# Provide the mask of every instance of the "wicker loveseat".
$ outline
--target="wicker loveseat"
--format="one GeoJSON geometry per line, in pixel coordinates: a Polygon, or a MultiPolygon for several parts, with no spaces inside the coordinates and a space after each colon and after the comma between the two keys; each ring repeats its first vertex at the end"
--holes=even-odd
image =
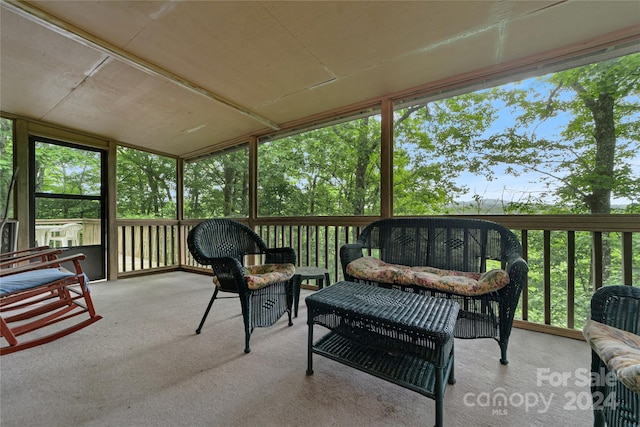
{"type": "Polygon", "coordinates": [[[456,338],[495,338],[501,349],[501,364],[507,364],[507,348],[515,311],[528,271],[527,263],[523,260],[521,244],[515,235],[503,226],[490,221],[458,218],[425,217],[421,218],[397,218],[378,220],[363,229],[356,243],[343,245],[339,251],[345,280],[454,299],[461,306],[455,332],[456,338]]]}
{"type": "Polygon", "coordinates": [[[628,427],[640,425],[640,288],[628,286],[605,286],[595,292],[591,301],[591,319],[586,322],[583,332],[592,349],[592,359],[591,372],[592,378],[591,389],[593,397],[594,426],[605,426],[628,427]]]}

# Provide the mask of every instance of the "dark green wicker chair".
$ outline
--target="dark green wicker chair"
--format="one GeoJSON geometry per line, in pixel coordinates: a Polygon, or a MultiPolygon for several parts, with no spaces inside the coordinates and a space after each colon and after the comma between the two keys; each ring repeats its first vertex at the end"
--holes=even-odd
{"type": "MultiPolygon", "coordinates": [[[[601,359],[596,352],[592,350],[592,382],[591,389],[593,397],[594,419],[594,426],[602,426],[606,425],[610,427],[635,427],[640,426],[640,394],[629,389],[617,379],[614,373],[610,372],[607,366],[601,359]]],[[[640,289],[629,286],[606,286],[597,290],[594,294],[591,301],[591,320],[639,335],[640,335],[640,289]]]]}
{"type": "Polygon", "coordinates": [[[214,273],[215,290],[196,332],[200,333],[219,291],[235,293],[239,295],[244,323],[245,335],[245,354],[250,352],[250,338],[254,328],[271,326],[277,322],[284,313],[288,314],[289,326],[293,325],[291,311],[293,300],[293,276],[296,254],[292,248],[267,248],[262,239],[251,229],[245,225],[235,221],[224,219],[210,219],[199,224],[189,233],[187,241],[190,252],[198,263],[211,266],[214,273]],[[280,274],[275,282],[270,275],[268,284],[257,289],[251,287],[249,283],[254,279],[260,278],[260,274],[249,272],[244,266],[246,255],[254,255],[265,264],[277,264],[284,267],[290,267],[291,274],[280,274]]]}
{"type": "Polygon", "coordinates": [[[495,338],[501,349],[500,363],[507,364],[507,349],[515,312],[528,272],[528,267],[522,256],[522,249],[519,240],[510,230],[493,222],[473,219],[430,217],[416,218],[394,218],[375,221],[362,230],[356,243],[343,245],[339,251],[345,280],[359,282],[452,299],[458,302],[461,308],[455,330],[456,338],[495,338]],[[504,269],[509,274],[509,284],[499,290],[476,296],[466,296],[409,284],[385,283],[364,281],[347,274],[347,264],[362,256],[373,256],[387,263],[413,267],[426,266],[455,271],[481,273],[496,267],[504,269]]]}

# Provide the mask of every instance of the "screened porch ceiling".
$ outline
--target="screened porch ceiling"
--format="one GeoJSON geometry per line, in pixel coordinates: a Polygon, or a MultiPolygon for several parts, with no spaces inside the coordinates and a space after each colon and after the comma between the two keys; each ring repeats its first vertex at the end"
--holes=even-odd
{"type": "Polygon", "coordinates": [[[160,153],[187,157],[236,143],[247,136],[265,133],[317,115],[391,95],[400,96],[430,85],[519,64],[523,58],[560,56],[616,39],[636,39],[640,33],[640,1],[394,1],[384,2],[266,1],[262,2],[164,1],[1,1],[1,111],[83,132],[160,153]]]}

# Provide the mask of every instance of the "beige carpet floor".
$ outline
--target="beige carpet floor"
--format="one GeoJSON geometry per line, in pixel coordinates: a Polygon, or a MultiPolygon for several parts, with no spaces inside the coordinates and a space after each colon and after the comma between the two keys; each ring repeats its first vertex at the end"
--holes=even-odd
{"type": "MultiPolygon", "coordinates": [[[[305,375],[307,342],[306,307],[301,299],[299,316],[289,328],[284,317],[273,327],[254,330],[251,354],[243,354],[243,325],[237,298],[218,300],[200,336],[193,333],[212,291],[211,278],[180,272],[92,284],[92,293],[97,310],[105,318],[91,326],[54,342],[0,358],[0,423],[1,427],[72,426],[430,426],[434,425],[434,402],[429,398],[319,356],[314,357],[314,376],[305,375]]],[[[499,365],[499,346],[492,340],[456,340],[456,384],[446,387],[445,426],[587,426],[593,424],[587,380],[591,352],[585,342],[514,329],[509,349],[509,366],[499,365]]],[[[302,298],[311,292],[303,290],[302,298]]]]}

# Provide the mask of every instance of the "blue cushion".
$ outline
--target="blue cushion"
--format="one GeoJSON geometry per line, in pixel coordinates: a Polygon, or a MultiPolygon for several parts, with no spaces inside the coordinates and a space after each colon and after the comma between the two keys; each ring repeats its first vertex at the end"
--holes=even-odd
{"type": "Polygon", "coordinates": [[[75,276],[75,274],[71,272],[54,268],[49,268],[47,269],[40,269],[22,273],[6,276],[0,279],[0,294],[10,293],[18,291],[32,288],[43,285],[68,277],[75,276]]]}

